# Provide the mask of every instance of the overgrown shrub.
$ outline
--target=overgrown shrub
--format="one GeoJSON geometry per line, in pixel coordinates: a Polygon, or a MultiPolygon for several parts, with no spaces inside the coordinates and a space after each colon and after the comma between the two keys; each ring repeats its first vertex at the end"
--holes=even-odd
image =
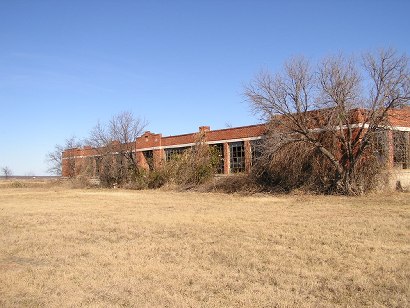
{"type": "MultiPolygon", "coordinates": [[[[119,156],[104,156],[99,159],[98,164],[98,170],[100,183],[102,187],[112,188],[113,187],[121,187],[129,189],[155,189],[167,185],[189,188],[202,184],[214,176],[218,164],[220,159],[218,151],[204,142],[204,135],[198,134],[196,142],[194,146],[179,154],[172,156],[170,160],[164,161],[160,167],[154,170],[147,170],[133,166],[129,166],[129,161],[119,156]]],[[[91,161],[81,166],[82,170],[76,180],[80,186],[86,186],[86,183],[81,184],[81,178],[89,178],[93,175],[95,167],[91,161]]]]}
{"type": "MultiPolygon", "coordinates": [[[[293,190],[301,190],[318,193],[332,194],[339,193],[338,186],[339,179],[337,171],[334,165],[325,157],[315,147],[305,143],[291,143],[282,145],[280,148],[272,149],[268,140],[261,144],[260,150],[262,154],[253,167],[250,176],[254,182],[261,186],[265,190],[279,192],[289,192],[293,190]]],[[[385,160],[376,155],[374,147],[370,146],[367,154],[360,161],[356,163],[351,175],[354,185],[353,190],[358,193],[365,193],[385,185],[388,180],[388,176],[385,170],[385,160]]],[[[336,141],[324,134],[322,142],[327,144],[328,148],[338,146],[336,141]]]]}
{"type": "Polygon", "coordinates": [[[183,153],[172,156],[170,160],[164,163],[161,169],[156,171],[151,172],[149,179],[150,181],[148,186],[151,188],[156,188],[168,184],[172,184],[185,187],[193,187],[204,183],[214,176],[219,160],[218,152],[212,147],[202,142],[200,142],[193,147],[184,151],[183,153]]]}

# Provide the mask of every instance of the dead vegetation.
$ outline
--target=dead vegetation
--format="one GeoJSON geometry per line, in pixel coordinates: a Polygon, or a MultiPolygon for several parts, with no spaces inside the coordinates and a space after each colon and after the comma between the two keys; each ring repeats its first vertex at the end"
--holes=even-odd
{"type": "MultiPolygon", "coordinates": [[[[389,147],[386,132],[380,128],[390,128],[395,125],[392,120],[398,120],[393,114],[408,108],[410,100],[410,80],[409,59],[406,54],[400,54],[392,49],[383,49],[376,52],[363,54],[359,59],[342,55],[328,57],[313,66],[306,58],[300,57],[291,59],[285,63],[282,70],[274,74],[261,71],[245,89],[245,95],[255,113],[261,116],[270,126],[262,151],[272,159],[265,159],[262,167],[272,185],[290,189],[305,177],[309,177],[311,169],[316,164],[325,167],[318,172],[319,180],[316,184],[312,182],[307,187],[311,191],[310,186],[315,191],[325,188],[325,192],[352,195],[359,195],[374,189],[373,182],[378,182],[378,176],[382,171],[381,152],[376,143],[386,149],[389,147]],[[290,165],[293,171],[297,169],[296,177],[292,178],[284,170],[288,171],[283,165],[290,165]],[[281,168],[272,167],[285,153],[281,168]],[[306,153],[311,153],[314,157],[311,162],[306,163],[306,153]],[[294,150],[301,147],[305,152],[294,150]],[[295,161],[293,165],[286,160],[295,161]],[[363,172],[370,169],[369,174],[363,172]]],[[[397,160],[407,163],[405,149],[399,152],[397,160]]],[[[409,123],[408,115],[404,112],[400,120],[409,123]]]]}
{"type": "Polygon", "coordinates": [[[315,196],[303,195],[274,196],[260,195],[248,196],[184,192],[105,190],[68,190],[58,186],[38,188],[13,188],[2,186],[0,190],[0,307],[74,306],[201,307],[249,306],[258,307],[321,307],[338,306],[405,307],[409,305],[410,283],[409,244],[410,201],[407,194],[378,195],[362,197],[315,196]]]}

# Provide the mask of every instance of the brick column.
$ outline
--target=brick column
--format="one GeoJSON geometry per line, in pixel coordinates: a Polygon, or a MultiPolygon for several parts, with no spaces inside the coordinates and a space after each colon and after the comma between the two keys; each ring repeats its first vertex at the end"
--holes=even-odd
{"type": "Polygon", "coordinates": [[[156,149],[158,150],[153,150],[153,161],[154,169],[156,170],[161,168],[163,164],[164,156],[164,150],[162,149],[156,149]]]}
{"type": "Polygon", "coordinates": [[[230,150],[229,145],[228,143],[224,143],[223,146],[224,164],[224,174],[230,174],[230,150]]]}
{"type": "Polygon", "coordinates": [[[149,167],[144,156],[142,151],[139,151],[135,153],[136,155],[137,166],[146,170],[149,170],[149,167]]]}
{"type": "Polygon", "coordinates": [[[251,146],[250,141],[246,140],[245,142],[244,140],[244,144],[245,162],[245,172],[248,173],[250,172],[251,166],[251,159],[252,161],[251,152],[251,146]]]}

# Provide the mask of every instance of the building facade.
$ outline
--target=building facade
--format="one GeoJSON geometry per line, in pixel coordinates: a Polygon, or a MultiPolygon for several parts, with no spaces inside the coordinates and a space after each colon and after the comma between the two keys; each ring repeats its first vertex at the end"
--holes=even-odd
{"type": "MultiPolygon", "coordinates": [[[[255,154],[256,145],[266,132],[266,127],[263,123],[259,125],[255,125],[215,130],[211,130],[209,126],[200,126],[198,132],[192,133],[165,137],[161,135],[147,131],[136,140],[133,146],[137,164],[141,167],[148,170],[160,168],[163,163],[171,159],[173,155],[180,153],[196,144],[200,135],[206,143],[214,147],[219,152],[220,162],[217,173],[226,174],[249,172],[252,164],[252,158],[255,154]]],[[[94,176],[98,176],[98,151],[90,147],[68,149],[62,153],[62,177],[68,177],[73,176],[77,168],[73,168],[72,164],[79,166],[83,165],[86,160],[93,160],[94,169],[93,172],[94,176]]]]}
{"type": "MultiPolygon", "coordinates": [[[[223,174],[245,173],[249,172],[258,151],[258,144],[267,132],[267,126],[263,124],[214,130],[207,126],[200,126],[198,132],[173,136],[165,136],[147,131],[135,140],[131,145],[132,152],[135,153],[135,160],[138,166],[147,170],[158,169],[175,155],[196,144],[199,136],[206,143],[215,148],[219,152],[220,162],[217,172],[223,174]]],[[[387,149],[388,165],[392,168],[410,170],[410,107],[398,110],[393,110],[389,116],[390,125],[383,133],[388,145],[387,149]]],[[[62,154],[62,177],[75,176],[81,165],[92,166],[91,174],[97,177],[99,173],[99,155],[97,150],[90,147],[67,149],[62,154]]]]}

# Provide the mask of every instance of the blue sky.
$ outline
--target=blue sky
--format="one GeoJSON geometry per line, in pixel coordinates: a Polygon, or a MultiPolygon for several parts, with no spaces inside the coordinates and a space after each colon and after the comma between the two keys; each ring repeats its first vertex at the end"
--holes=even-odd
{"type": "Polygon", "coordinates": [[[181,134],[196,131],[200,125],[209,125],[214,129],[253,124],[259,122],[244,101],[243,88],[261,69],[279,70],[284,61],[292,56],[303,55],[313,60],[335,53],[357,54],[383,47],[393,47],[410,55],[410,0],[270,1],[221,1],[127,1],[85,0],[37,1],[0,0],[0,166],[9,166],[15,175],[46,174],[45,154],[73,135],[84,139],[98,121],[106,121],[112,116],[123,111],[130,111],[149,122],[147,130],[168,135],[181,134]]]}

